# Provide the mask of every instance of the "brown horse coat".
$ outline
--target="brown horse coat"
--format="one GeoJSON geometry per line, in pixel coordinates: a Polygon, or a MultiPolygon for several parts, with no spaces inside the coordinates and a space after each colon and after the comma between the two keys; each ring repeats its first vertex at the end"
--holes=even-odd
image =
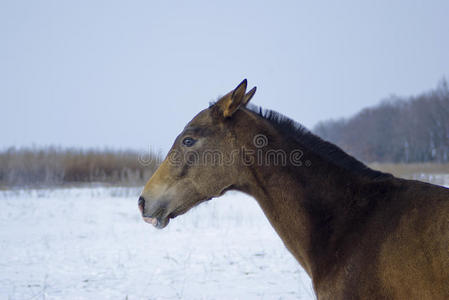
{"type": "Polygon", "coordinates": [[[167,226],[169,220],[188,211],[192,207],[232,189],[241,191],[254,197],[285,244],[312,279],[318,299],[449,299],[449,189],[434,185],[396,178],[391,175],[372,170],[344,152],[336,146],[322,140],[291,120],[274,112],[246,106],[256,89],[246,93],[246,79],[239,86],[193,118],[176,139],[167,157],[146,185],[139,200],[139,207],[145,220],[159,228],[167,226]]]}

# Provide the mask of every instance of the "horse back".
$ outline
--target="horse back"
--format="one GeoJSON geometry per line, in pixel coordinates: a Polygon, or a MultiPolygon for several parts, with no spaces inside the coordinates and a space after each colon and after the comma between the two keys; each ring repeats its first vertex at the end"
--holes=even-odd
{"type": "Polygon", "coordinates": [[[386,295],[390,295],[394,299],[449,299],[449,189],[442,187],[421,182],[404,180],[402,183],[403,187],[393,200],[397,202],[398,207],[392,207],[397,211],[397,215],[393,214],[386,209],[385,214],[396,224],[387,233],[379,248],[378,263],[378,274],[382,288],[386,295]]]}

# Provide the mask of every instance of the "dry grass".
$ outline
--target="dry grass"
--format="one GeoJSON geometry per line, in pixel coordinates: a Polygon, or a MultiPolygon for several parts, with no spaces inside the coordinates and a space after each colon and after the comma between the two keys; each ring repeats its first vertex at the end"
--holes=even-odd
{"type": "Polygon", "coordinates": [[[147,163],[143,164],[139,158],[143,155],[136,151],[91,150],[73,149],[66,149],[49,147],[47,148],[11,148],[0,153],[0,187],[7,188],[21,186],[40,186],[73,185],[91,183],[130,185],[138,185],[144,183],[156,169],[161,159],[156,155],[151,153],[145,156],[147,163]]]}
{"type": "Polygon", "coordinates": [[[370,167],[384,172],[390,173],[398,177],[423,181],[441,185],[449,183],[449,163],[442,164],[432,163],[419,163],[405,164],[383,163],[373,163],[369,165],[370,167]]]}

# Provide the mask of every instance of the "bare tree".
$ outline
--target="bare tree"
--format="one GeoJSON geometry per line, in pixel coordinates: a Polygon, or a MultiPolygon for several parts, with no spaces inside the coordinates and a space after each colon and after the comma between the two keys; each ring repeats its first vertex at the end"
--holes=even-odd
{"type": "Polygon", "coordinates": [[[446,80],[442,79],[435,90],[413,97],[399,97],[393,96],[374,107],[365,109],[349,119],[331,120],[318,123],[313,130],[323,138],[337,144],[351,154],[367,162],[449,162],[449,88],[446,80]]]}

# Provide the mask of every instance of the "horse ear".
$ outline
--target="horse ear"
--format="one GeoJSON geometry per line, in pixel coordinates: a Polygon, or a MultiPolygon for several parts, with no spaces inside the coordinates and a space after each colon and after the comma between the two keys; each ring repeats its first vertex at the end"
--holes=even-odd
{"type": "Polygon", "coordinates": [[[232,116],[239,108],[241,105],[245,105],[244,101],[246,97],[245,93],[246,91],[247,85],[247,81],[245,78],[233,91],[224,97],[219,101],[219,105],[221,106],[223,112],[223,116],[227,118],[232,116]]]}
{"type": "Polygon", "coordinates": [[[245,97],[244,97],[242,105],[244,106],[248,105],[247,104],[251,99],[254,95],[256,91],[256,89],[258,88],[254,87],[247,93],[246,93],[245,97]]]}

